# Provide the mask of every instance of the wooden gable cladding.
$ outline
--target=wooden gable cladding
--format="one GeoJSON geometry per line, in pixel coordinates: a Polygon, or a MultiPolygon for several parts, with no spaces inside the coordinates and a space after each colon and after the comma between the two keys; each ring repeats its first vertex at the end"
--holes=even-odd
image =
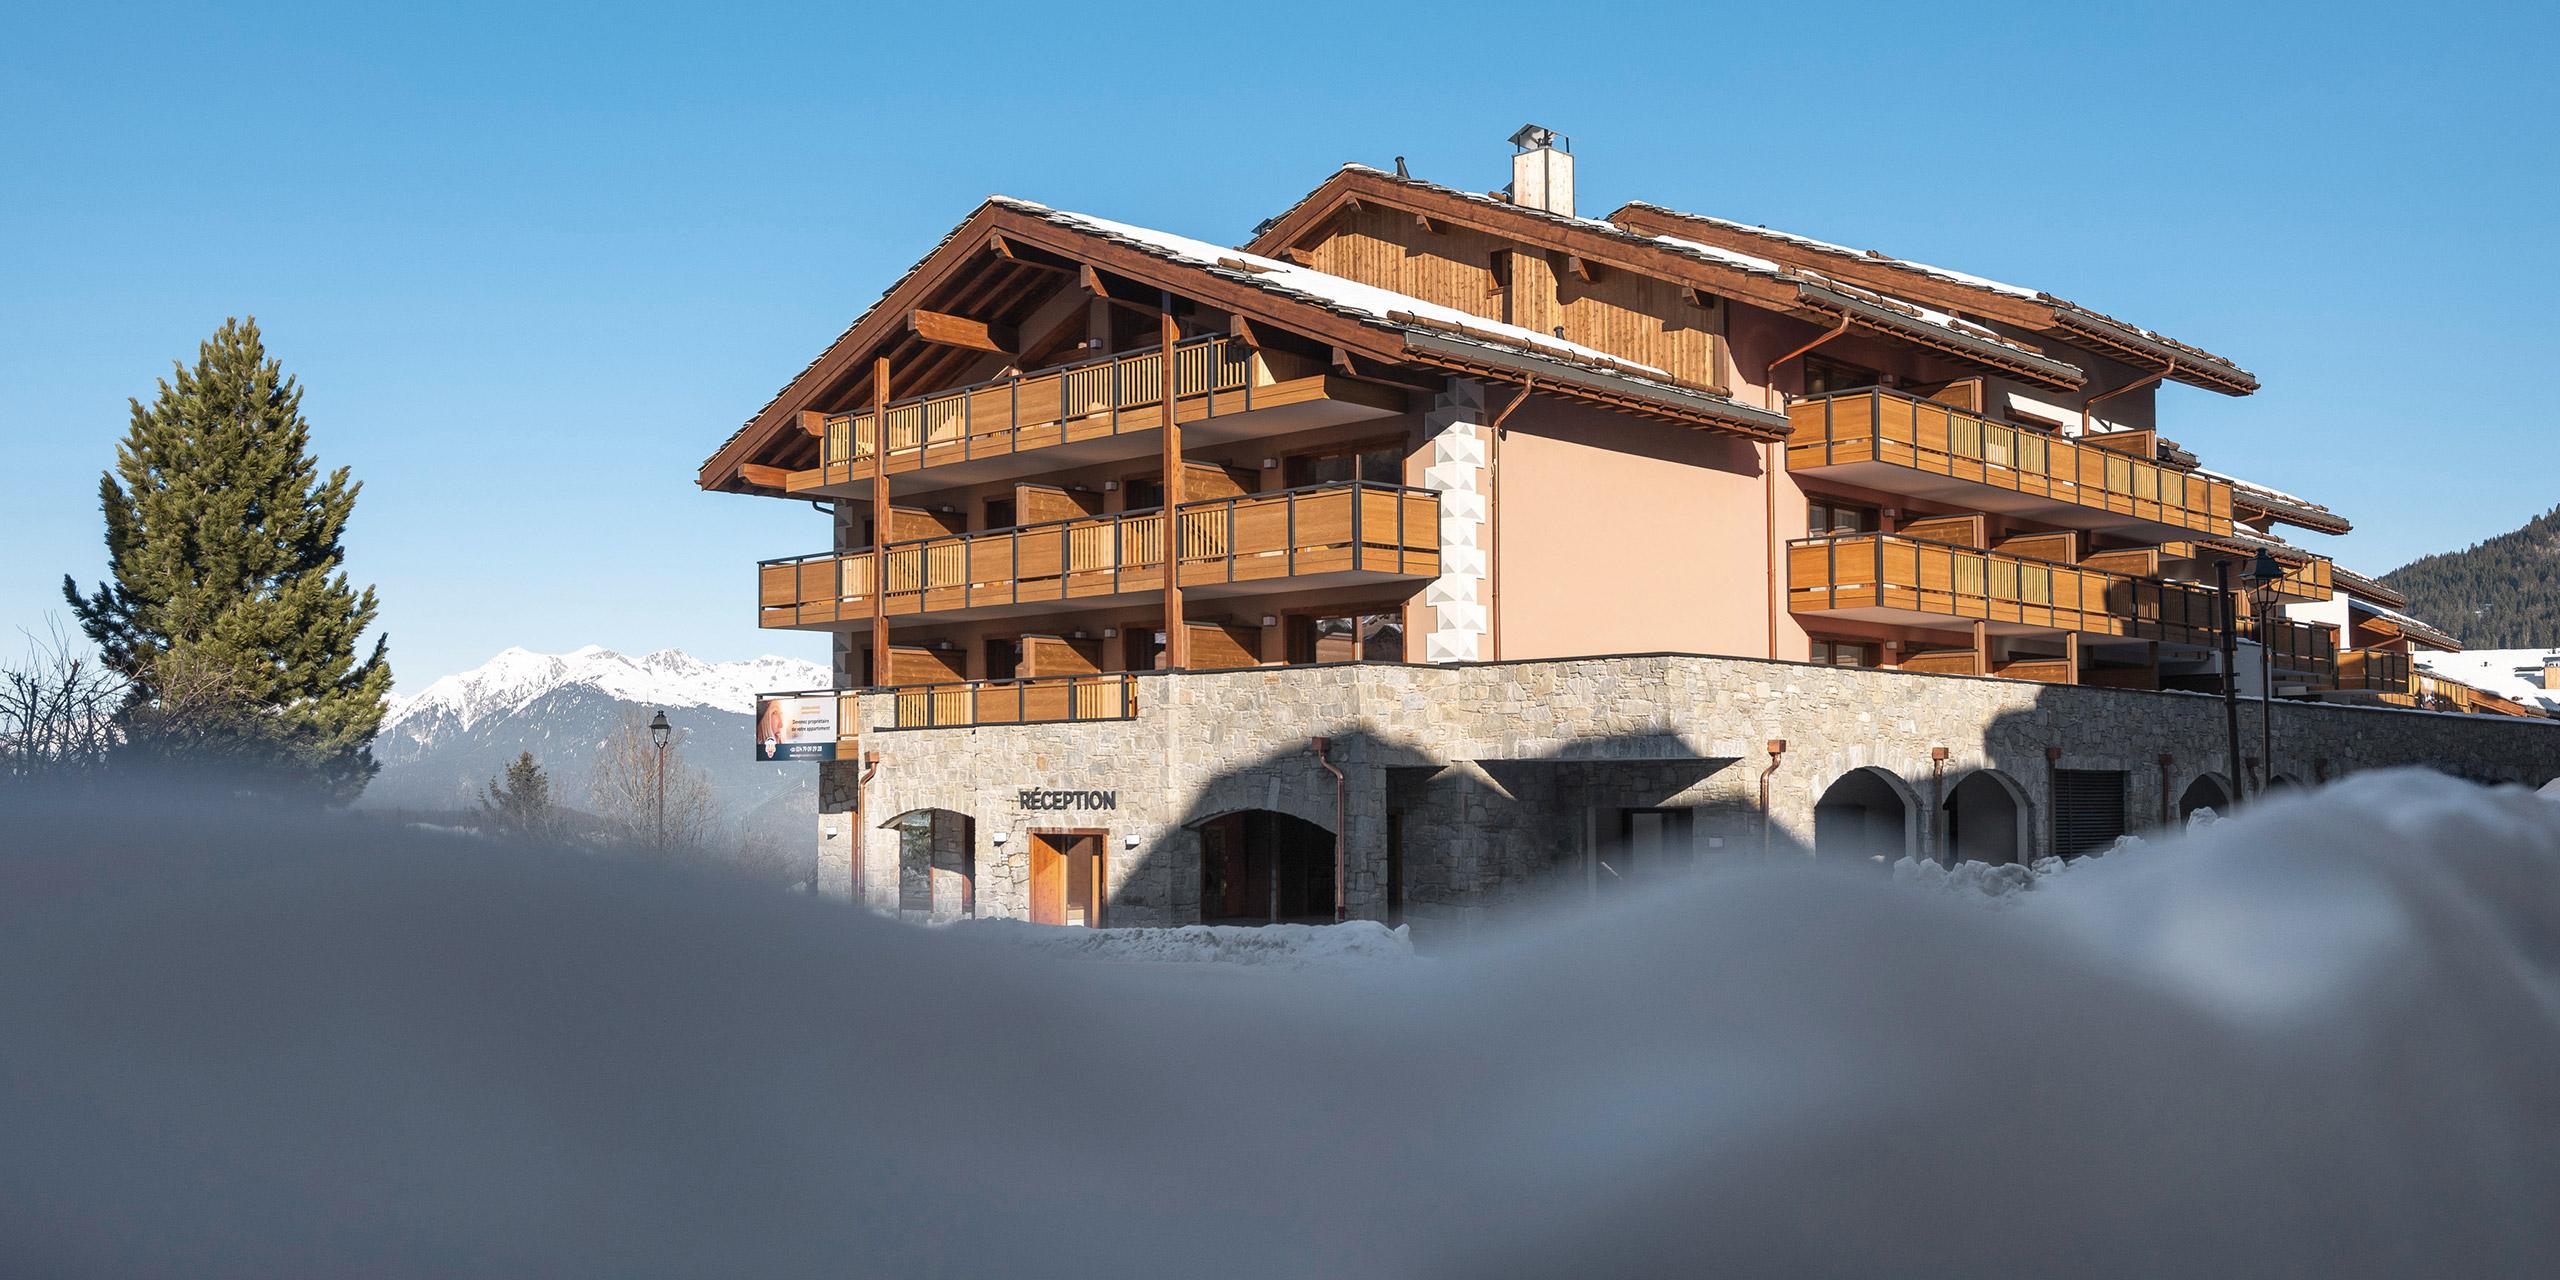
{"type": "Polygon", "coordinates": [[[1726,310],[1718,298],[1679,281],[1634,271],[1600,269],[1590,256],[1539,245],[1376,203],[1349,201],[1303,245],[1313,268],[1540,333],[1561,332],[1566,340],[1664,371],[1683,383],[1725,390],[1724,330],[1726,310]]]}

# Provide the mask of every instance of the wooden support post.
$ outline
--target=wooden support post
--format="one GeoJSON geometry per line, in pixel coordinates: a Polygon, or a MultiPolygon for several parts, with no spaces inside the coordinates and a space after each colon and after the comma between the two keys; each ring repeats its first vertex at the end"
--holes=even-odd
{"type": "Polygon", "coordinates": [[[1988,676],[1992,674],[1991,644],[1986,620],[1976,619],[1972,625],[1972,642],[1977,664],[1976,675],[1988,676]]]}
{"type": "Polygon", "coordinates": [[[2076,632],[2066,632],[2066,683],[2076,685],[2081,682],[2082,666],[2082,646],[2080,633],[2076,632]]]}
{"type": "Polygon", "coordinates": [[[1176,415],[1175,346],[1179,336],[1171,294],[1160,294],[1160,389],[1162,396],[1162,485],[1164,506],[1162,551],[1166,634],[1165,660],[1168,670],[1186,669],[1189,658],[1187,633],[1180,582],[1180,508],[1184,498],[1184,477],[1179,429],[1176,415]]]}
{"type": "Polygon", "coordinates": [[[891,364],[884,355],[874,360],[872,428],[874,432],[870,522],[872,574],[871,611],[871,684],[876,688],[890,683],[890,652],[886,607],[888,581],[886,547],[889,532],[888,431],[886,412],[891,364]]]}

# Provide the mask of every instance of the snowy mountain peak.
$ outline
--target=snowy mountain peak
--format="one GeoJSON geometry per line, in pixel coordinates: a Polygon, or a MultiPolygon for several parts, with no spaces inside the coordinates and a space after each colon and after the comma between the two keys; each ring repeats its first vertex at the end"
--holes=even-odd
{"type": "Polygon", "coordinates": [[[510,646],[476,669],[437,679],[411,698],[397,698],[383,726],[384,734],[408,724],[414,732],[436,722],[464,731],[486,718],[510,714],[559,689],[582,686],[619,701],[665,708],[707,707],[744,714],[752,713],[757,693],[829,687],[829,669],[816,663],[770,655],[745,662],[709,664],[679,650],[662,650],[636,659],[593,644],[562,654],[544,654],[510,646]]]}

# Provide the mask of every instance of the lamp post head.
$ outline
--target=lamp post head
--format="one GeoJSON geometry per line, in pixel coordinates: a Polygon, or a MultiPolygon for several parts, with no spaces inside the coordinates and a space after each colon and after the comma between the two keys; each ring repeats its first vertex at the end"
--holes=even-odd
{"type": "Polygon", "coordinates": [[[2283,577],[2284,569],[2265,548],[2260,548],[2246,571],[2246,579],[2251,586],[2258,587],[2274,583],[2283,577]]]}
{"type": "Polygon", "coordinates": [[[667,746],[671,735],[671,724],[661,709],[653,717],[649,724],[651,737],[656,747],[662,749],[667,746]]]}

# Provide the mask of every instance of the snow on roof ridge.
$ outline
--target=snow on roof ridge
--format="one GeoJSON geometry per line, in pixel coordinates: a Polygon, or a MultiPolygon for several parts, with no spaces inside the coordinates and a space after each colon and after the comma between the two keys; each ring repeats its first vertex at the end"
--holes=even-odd
{"type": "Polygon", "coordinates": [[[1214,271],[1233,271],[1224,261],[1244,262],[1255,269],[1246,273],[1258,287],[1293,293],[1323,304],[1367,315],[1392,325],[1391,314],[1404,312],[1459,329],[1468,334],[1597,367],[1619,369],[1669,381],[1667,372],[1580,344],[1318,270],[1173,233],[1076,212],[1035,206],[1044,217],[1099,234],[1143,244],[1187,264],[1214,271]]]}
{"type": "Polygon", "coordinates": [[[2211,478],[2222,480],[2238,488],[2250,489],[2276,500],[2316,511],[2334,513],[2332,509],[2324,504],[2253,481],[2207,468],[2197,467],[2198,472],[2211,478]]]}

